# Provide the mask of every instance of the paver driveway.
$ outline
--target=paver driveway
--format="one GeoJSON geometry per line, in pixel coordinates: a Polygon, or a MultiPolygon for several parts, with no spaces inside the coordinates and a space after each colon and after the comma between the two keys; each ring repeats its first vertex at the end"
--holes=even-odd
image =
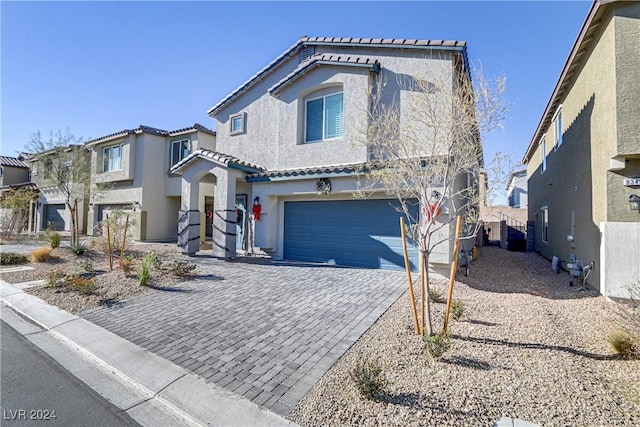
{"type": "Polygon", "coordinates": [[[281,415],[285,415],[342,355],[390,306],[406,290],[406,278],[402,272],[317,266],[305,264],[225,262],[209,258],[198,259],[198,265],[210,275],[188,281],[171,290],[151,292],[111,307],[103,307],[83,312],[81,316],[144,348],[281,415]]]}

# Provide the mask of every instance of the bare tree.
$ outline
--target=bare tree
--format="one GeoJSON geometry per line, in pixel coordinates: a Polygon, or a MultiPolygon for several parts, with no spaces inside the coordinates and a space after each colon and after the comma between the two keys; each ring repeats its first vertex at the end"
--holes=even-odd
{"type": "Polygon", "coordinates": [[[39,162],[42,175],[42,184],[53,188],[63,196],[71,217],[71,245],[78,244],[79,230],[78,205],[89,195],[91,172],[89,151],[83,143],[81,138],[76,137],[67,130],[63,131],[50,132],[48,137],[43,137],[39,130],[33,134],[26,148],[35,154],[35,158],[39,162]]]}
{"type": "Polygon", "coordinates": [[[435,247],[454,238],[448,225],[460,215],[464,218],[461,239],[475,237],[479,226],[479,209],[480,197],[479,178],[484,169],[481,135],[499,127],[507,110],[503,100],[506,78],[502,77],[488,82],[478,69],[474,75],[475,85],[464,66],[454,61],[451,67],[442,65],[441,61],[435,65],[425,64],[424,74],[418,76],[396,75],[396,81],[389,82],[383,70],[372,86],[367,111],[369,120],[366,130],[360,130],[361,139],[368,149],[369,162],[360,170],[361,194],[365,196],[372,189],[381,187],[400,201],[400,210],[409,220],[408,235],[420,248],[420,278],[422,293],[422,333],[432,334],[430,309],[428,300],[429,282],[428,264],[435,247]],[[420,206],[416,218],[415,203],[420,206]]]}

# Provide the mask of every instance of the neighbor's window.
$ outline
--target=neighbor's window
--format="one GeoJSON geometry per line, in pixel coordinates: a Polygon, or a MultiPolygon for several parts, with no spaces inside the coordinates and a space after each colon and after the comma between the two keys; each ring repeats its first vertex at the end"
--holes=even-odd
{"type": "Polygon", "coordinates": [[[175,165],[189,155],[191,151],[191,144],[189,139],[183,139],[185,140],[173,141],[171,147],[171,166],[175,165]]]}
{"type": "Polygon", "coordinates": [[[542,172],[543,174],[546,169],[547,158],[546,147],[546,136],[543,136],[540,143],[541,157],[541,174],[542,172]]]}
{"type": "Polygon", "coordinates": [[[233,135],[243,133],[245,132],[245,113],[234,115],[230,117],[230,134],[233,135]]]}
{"type": "Polygon", "coordinates": [[[343,137],[343,93],[341,92],[306,101],[306,113],[305,142],[313,142],[343,137]]]}
{"type": "Polygon", "coordinates": [[[555,135],[556,139],[555,144],[555,149],[557,149],[561,145],[563,141],[562,124],[562,106],[560,106],[556,114],[555,119],[555,135]]]}
{"type": "Polygon", "coordinates": [[[112,146],[108,147],[105,147],[103,151],[103,172],[121,170],[123,162],[122,155],[122,144],[112,146]]]}
{"type": "Polygon", "coordinates": [[[541,210],[542,219],[541,236],[542,242],[548,243],[548,226],[549,220],[548,211],[548,207],[542,207],[541,210]]]}

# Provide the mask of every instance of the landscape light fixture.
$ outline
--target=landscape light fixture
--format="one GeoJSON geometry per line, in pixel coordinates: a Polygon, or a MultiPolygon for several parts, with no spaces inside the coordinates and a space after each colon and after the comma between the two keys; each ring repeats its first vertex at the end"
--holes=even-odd
{"type": "Polygon", "coordinates": [[[633,194],[629,196],[629,201],[630,209],[638,211],[640,214],[640,196],[636,195],[637,194],[633,194]]]}

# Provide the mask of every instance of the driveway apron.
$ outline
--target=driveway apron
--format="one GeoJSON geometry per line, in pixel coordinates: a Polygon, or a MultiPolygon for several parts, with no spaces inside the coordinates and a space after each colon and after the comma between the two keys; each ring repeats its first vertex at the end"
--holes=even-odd
{"type": "Polygon", "coordinates": [[[110,306],[105,306],[82,313],[82,317],[196,374],[281,415],[286,415],[323,375],[368,328],[402,295],[406,288],[406,278],[403,272],[332,267],[305,264],[226,262],[208,258],[197,260],[200,270],[209,274],[187,281],[173,288],[151,292],[110,306]]]}

